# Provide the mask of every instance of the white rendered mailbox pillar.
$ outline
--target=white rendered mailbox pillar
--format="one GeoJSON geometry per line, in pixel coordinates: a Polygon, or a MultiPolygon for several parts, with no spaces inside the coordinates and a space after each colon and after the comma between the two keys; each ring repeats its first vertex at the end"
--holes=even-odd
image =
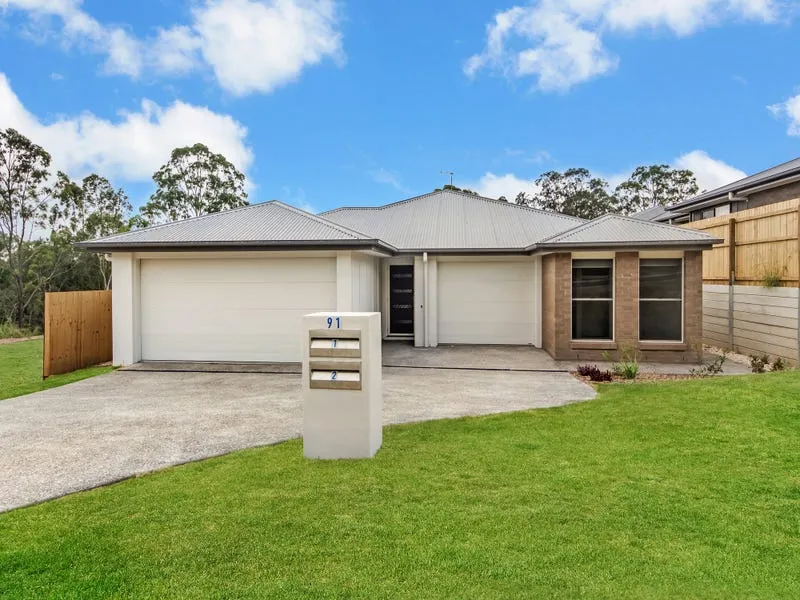
{"type": "Polygon", "coordinates": [[[304,353],[302,374],[304,406],[303,448],[305,457],[323,459],[372,458],[382,444],[382,344],[380,313],[339,312],[335,313],[316,313],[304,316],[304,353]]]}

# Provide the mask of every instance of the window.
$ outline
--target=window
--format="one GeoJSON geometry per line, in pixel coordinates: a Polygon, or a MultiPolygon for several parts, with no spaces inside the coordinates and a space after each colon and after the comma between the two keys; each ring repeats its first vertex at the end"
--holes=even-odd
{"type": "Polygon", "coordinates": [[[613,340],[613,260],[574,260],[572,264],[572,339],[577,340],[613,340]]]}
{"type": "Polygon", "coordinates": [[[639,313],[640,341],[683,341],[683,260],[679,259],[640,259],[640,306],[639,313]]]}

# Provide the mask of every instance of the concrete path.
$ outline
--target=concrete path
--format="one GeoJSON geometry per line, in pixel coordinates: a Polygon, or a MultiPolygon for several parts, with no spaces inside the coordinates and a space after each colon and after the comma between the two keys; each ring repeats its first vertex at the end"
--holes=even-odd
{"type": "MultiPolygon", "coordinates": [[[[150,372],[119,371],[28,396],[0,401],[0,512],[170,466],[250,447],[266,445],[294,438],[301,435],[302,413],[299,376],[290,374],[150,372]]],[[[384,421],[388,424],[487,414],[563,405],[593,398],[594,390],[564,373],[547,373],[388,368],[384,370],[384,421]]]]}

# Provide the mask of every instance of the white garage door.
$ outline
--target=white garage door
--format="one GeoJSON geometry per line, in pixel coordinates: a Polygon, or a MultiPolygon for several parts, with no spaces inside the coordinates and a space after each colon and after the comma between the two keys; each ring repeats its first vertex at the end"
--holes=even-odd
{"type": "Polygon", "coordinates": [[[336,309],[336,264],[333,258],[229,259],[143,260],[141,264],[141,336],[143,360],[291,362],[301,361],[301,317],[307,313],[336,309]]]}
{"type": "Polygon", "coordinates": [[[536,313],[534,263],[527,262],[440,262],[438,266],[438,343],[469,344],[533,344],[536,313]]]}

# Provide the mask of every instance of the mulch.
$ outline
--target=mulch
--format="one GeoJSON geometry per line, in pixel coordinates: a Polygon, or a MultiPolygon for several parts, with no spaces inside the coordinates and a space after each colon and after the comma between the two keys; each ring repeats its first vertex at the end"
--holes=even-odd
{"type": "Polygon", "coordinates": [[[43,336],[39,335],[40,336],[36,336],[17,338],[4,338],[0,339],[0,345],[4,345],[33,340],[43,339],[43,336]]]}
{"type": "Polygon", "coordinates": [[[609,382],[594,382],[587,376],[580,376],[576,371],[572,371],[571,374],[577,379],[588,384],[630,384],[661,381],[673,381],[682,380],[697,379],[700,377],[687,374],[672,374],[650,373],[641,373],[634,379],[627,379],[617,376],[613,376],[613,381],[609,382]]]}

